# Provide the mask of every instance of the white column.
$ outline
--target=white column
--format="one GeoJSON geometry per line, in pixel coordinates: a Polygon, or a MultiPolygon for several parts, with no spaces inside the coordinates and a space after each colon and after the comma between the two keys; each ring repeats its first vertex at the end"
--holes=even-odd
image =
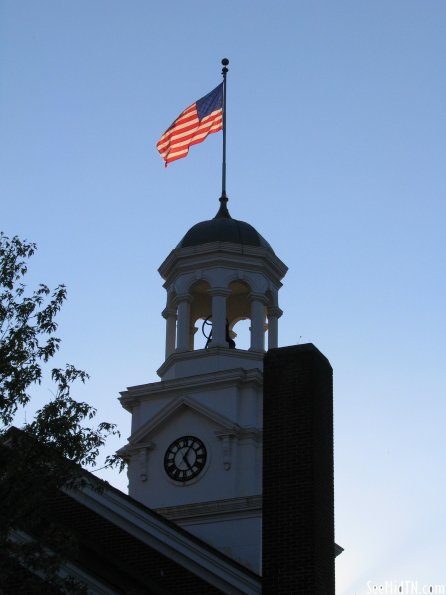
{"type": "Polygon", "coordinates": [[[185,294],[176,296],[177,310],[177,351],[188,351],[190,347],[190,304],[192,300],[192,296],[189,294],[185,294]]]}
{"type": "Polygon", "coordinates": [[[195,347],[195,335],[197,332],[199,327],[191,326],[190,330],[189,339],[189,349],[190,351],[194,351],[195,347]]]}
{"type": "Polygon", "coordinates": [[[268,307],[267,314],[268,312],[268,349],[274,348],[278,347],[278,320],[283,313],[281,309],[276,306],[268,307]]]}
{"type": "Polygon", "coordinates": [[[166,338],[165,357],[166,359],[173,353],[175,349],[176,331],[176,309],[172,307],[166,307],[162,313],[162,315],[166,320],[166,338]]]}
{"type": "Polygon", "coordinates": [[[264,351],[264,339],[265,307],[266,297],[262,294],[257,294],[252,292],[250,295],[251,301],[251,345],[250,350],[255,351],[264,351]]]}
{"type": "Polygon", "coordinates": [[[207,291],[212,297],[212,338],[209,348],[218,347],[228,347],[228,343],[226,340],[226,327],[227,305],[226,301],[231,292],[229,289],[221,288],[212,288],[207,291]]]}

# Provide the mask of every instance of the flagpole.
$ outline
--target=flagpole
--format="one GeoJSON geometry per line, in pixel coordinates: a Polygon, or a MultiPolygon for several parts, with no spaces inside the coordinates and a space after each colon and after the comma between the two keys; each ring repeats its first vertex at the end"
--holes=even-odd
{"type": "Polygon", "coordinates": [[[226,202],[227,201],[226,188],[226,99],[227,95],[226,86],[226,77],[228,70],[229,60],[225,57],[221,62],[223,66],[222,70],[223,80],[223,149],[222,172],[222,194],[221,198],[226,202]]]}

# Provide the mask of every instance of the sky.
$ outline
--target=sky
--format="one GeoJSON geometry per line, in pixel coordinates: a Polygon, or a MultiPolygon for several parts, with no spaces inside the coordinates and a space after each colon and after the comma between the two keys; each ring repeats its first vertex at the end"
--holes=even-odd
{"type": "MultiPolygon", "coordinates": [[[[402,581],[418,581],[418,588],[446,586],[445,425],[446,412],[445,317],[446,3],[442,0],[228,0],[224,3],[96,0],[0,0],[0,230],[38,243],[38,250],[31,263],[27,283],[67,284],[69,297],[58,319],[62,347],[55,364],[72,363],[90,373],[92,380],[75,394],[98,408],[97,419],[116,422],[123,436],[108,443],[110,453],[124,444],[130,432],[130,415],[119,406],[118,394],[128,386],[157,381],[156,371],[164,359],[164,290],[157,268],[193,224],[216,215],[221,187],[221,132],[192,148],[188,157],[165,168],[154,144],[183,108],[213,89],[221,80],[221,58],[229,58],[227,118],[227,187],[231,216],[253,224],[289,268],[280,293],[280,346],[312,342],[328,357],[334,369],[336,540],[345,550],[336,562],[338,595],[391,592],[402,581]]],[[[16,422],[21,423],[51,395],[52,384],[45,380],[16,422]]],[[[125,490],[126,476],[107,473],[106,480],[125,490]]]]}

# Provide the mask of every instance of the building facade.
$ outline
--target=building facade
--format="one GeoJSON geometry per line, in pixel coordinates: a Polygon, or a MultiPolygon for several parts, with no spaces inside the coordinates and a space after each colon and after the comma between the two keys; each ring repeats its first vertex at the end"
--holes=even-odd
{"type": "MultiPolygon", "coordinates": [[[[157,371],[161,381],[132,387],[121,393],[121,403],[131,414],[131,435],[119,453],[128,459],[129,496],[82,470],[84,480],[77,489],[60,489],[51,494],[42,523],[55,523],[74,540],[72,552],[61,568],[61,574],[76,579],[94,595],[202,594],[335,595],[334,557],[343,550],[334,543],[333,400],[332,369],[326,357],[312,344],[278,348],[279,292],[287,268],[266,241],[251,225],[231,218],[224,197],[216,216],[192,227],[159,268],[166,292],[166,306],[162,314],[166,320],[165,360],[157,371]],[[237,330],[244,324],[249,327],[243,344],[237,330]]],[[[33,571],[14,559],[14,571],[3,591],[6,595],[30,592],[24,586],[33,571]]],[[[39,538],[38,534],[23,525],[13,538],[26,543],[39,538]]],[[[15,429],[2,447],[17,449],[23,434],[15,429]]],[[[37,575],[37,592],[53,592],[43,576],[37,575]]]]}
{"type": "Polygon", "coordinates": [[[334,543],[333,389],[331,364],[313,344],[278,348],[279,292],[287,268],[263,237],[251,225],[231,218],[224,198],[220,199],[221,205],[215,217],[192,227],[159,268],[167,295],[163,316],[166,321],[165,360],[157,372],[161,381],[132,387],[121,393],[121,403],[132,415],[132,430],[127,444],[120,451],[129,461],[129,495],[258,577],[259,583],[246,591],[276,594],[333,595],[335,591],[334,558],[342,549],[334,543]],[[238,326],[241,321],[249,325],[247,343],[239,345],[238,326]]]}

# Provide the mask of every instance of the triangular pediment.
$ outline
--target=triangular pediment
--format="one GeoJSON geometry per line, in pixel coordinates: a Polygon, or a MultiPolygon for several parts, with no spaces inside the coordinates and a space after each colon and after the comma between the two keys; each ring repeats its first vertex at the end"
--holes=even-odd
{"type": "Polygon", "coordinates": [[[179,415],[184,410],[189,410],[206,419],[217,426],[216,430],[223,432],[233,433],[237,434],[241,431],[241,427],[228,418],[210,409],[204,405],[189,397],[179,397],[164,407],[134,433],[129,437],[129,446],[135,447],[141,444],[146,444],[150,442],[154,433],[171,419],[179,415]]]}

